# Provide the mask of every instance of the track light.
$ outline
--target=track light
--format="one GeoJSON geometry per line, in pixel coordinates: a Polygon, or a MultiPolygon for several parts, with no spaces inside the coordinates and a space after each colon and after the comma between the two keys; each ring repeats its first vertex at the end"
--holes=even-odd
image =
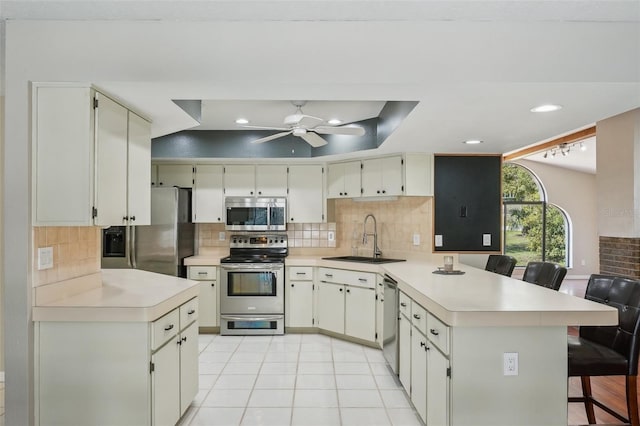
{"type": "Polygon", "coordinates": [[[584,152],[588,149],[587,148],[583,143],[584,142],[580,142],[580,151],[584,152]]]}
{"type": "Polygon", "coordinates": [[[544,156],[543,154],[543,158],[545,158],[545,160],[548,156],[548,151],[545,151],[544,156]]]}

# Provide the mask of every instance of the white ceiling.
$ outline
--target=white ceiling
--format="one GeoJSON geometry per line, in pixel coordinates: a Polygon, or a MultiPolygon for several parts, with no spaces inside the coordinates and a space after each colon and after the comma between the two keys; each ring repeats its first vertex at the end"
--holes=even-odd
{"type": "MultiPolygon", "coordinates": [[[[459,0],[440,1],[294,0],[188,0],[144,1],[126,0],[84,1],[0,1],[0,17],[8,21],[32,20],[56,34],[56,55],[30,53],[39,66],[24,71],[32,79],[72,79],[92,75],[92,82],[152,119],[154,137],[200,126],[170,100],[203,100],[203,129],[229,129],[238,114],[248,115],[253,124],[281,124],[283,117],[295,111],[287,104],[294,99],[310,100],[303,112],[325,118],[334,115],[370,116],[382,100],[420,101],[416,108],[382,146],[370,154],[405,151],[504,153],[591,125],[597,121],[640,106],[640,1],[505,1],[459,0]],[[556,113],[534,114],[529,109],[543,103],[558,103],[564,108],[556,113]],[[74,60],[74,70],[57,71],[55,64],[74,60]],[[332,102],[330,110],[313,110],[314,101],[332,102]],[[93,20],[88,28],[58,20],[93,20]],[[460,143],[470,138],[484,140],[483,144],[470,147],[460,143]],[[97,71],[98,54],[113,59],[97,71]],[[353,101],[363,101],[371,110],[360,110],[353,101]],[[83,60],[78,62],[78,52],[83,52],[83,60]]],[[[26,29],[20,35],[33,53],[42,47],[42,36],[26,29]]]]}
{"type": "Polygon", "coordinates": [[[564,150],[567,155],[563,155],[558,148],[540,152],[529,156],[524,159],[537,162],[547,165],[566,168],[586,173],[596,174],[596,137],[591,137],[577,143],[568,145],[569,150],[564,150]]]}

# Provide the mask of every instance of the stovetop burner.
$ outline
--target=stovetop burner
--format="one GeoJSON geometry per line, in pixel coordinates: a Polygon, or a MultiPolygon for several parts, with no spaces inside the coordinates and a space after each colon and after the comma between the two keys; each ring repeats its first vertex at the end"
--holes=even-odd
{"type": "Polygon", "coordinates": [[[288,244],[287,235],[283,233],[258,234],[251,234],[231,235],[230,240],[230,255],[220,260],[221,263],[283,263],[288,253],[288,244]]]}

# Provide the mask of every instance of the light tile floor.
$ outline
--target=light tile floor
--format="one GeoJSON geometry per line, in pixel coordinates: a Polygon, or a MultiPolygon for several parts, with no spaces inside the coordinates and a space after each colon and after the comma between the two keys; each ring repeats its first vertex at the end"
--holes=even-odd
{"type": "Polygon", "coordinates": [[[200,390],[191,406],[179,422],[180,426],[231,425],[283,425],[359,426],[366,425],[421,426],[420,421],[406,394],[386,363],[382,351],[318,334],[287,334],[283,336],[236,336],[200,335],[199,380],[200,390]]]}

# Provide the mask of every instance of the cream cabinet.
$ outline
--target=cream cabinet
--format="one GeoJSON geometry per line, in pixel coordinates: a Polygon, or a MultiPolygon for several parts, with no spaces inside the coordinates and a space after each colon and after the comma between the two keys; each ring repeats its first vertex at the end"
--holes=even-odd
{"type": "Polygon", "coordinates": [[[255,166],[255,195],[271,197],[277,196],[286,197],[287,195],[287,181],[288,177],[287,172],[287,166],[279,164],[264,164],[255,166]]]}
{"type": "Polygon", "coordinates": [[[218,277],[217,279],[218,269],[216,266],[187,266],[187,274],[189,279],[200,281],[200,294],[198,299],[199,321],[199,326],[203,328],[210,327],[219,327],[219,318],[218,314],[219,298],[218,277]]]}
{"type": "Polygon", "coordinates": [[[288,223],[316,223],[325,221],[324,208],[325,205],[323,195],[323,166],[319,165],[294,165],[289,166],[288,195],[288,223]]]}
{"type": "Polygon", "coordinates": [[[157,177],[156,186],[166,187],[170,187],[174,186],[182,188],[193,188],[193,166],[190,164],[161,164],[157,164],[157,177]]]}
{"type": "Polygon", "coordinates": [[[209,165],[199,164],[194,167],[194,185],[192,197],[193,207],[193,222],[198,223],[218,223],[225,222],[223,177],[224,173],[222,165],[209,165]]]}
{"type": "Polygon", "coordinates": [[[34,83],[32,93],[33,222],[37,226],[102,226],[136,224],[148,224],[150,217],[150,123],[131,112],[126,108],[89,85],[58,83],[34,83]],[[60,152],[64,153],[64,162],[60,158],[60,152]]]}
{"type": "Polygon", "coordinates": [[[353,198],[361,196],[361,161],[349,161],[351,162],[332,163],[327,165],[327,198],[353,198]]]}
{"type": "Polygon", "coordinates": [[[198,302],[196,297],[151,322],[138,321],[68,322],[47,321],[35,323],[34,336],[38,348],[35,359],[35,380],[38,385],[35,391],[37,410],[35,424],[42,425],[55,424],[174,425],[184,413],[198,391],[198,302]]]}
{"type": "Polygon", "coordinates": [[[242,196],[251,197],[256,195],[255,182],[255,165],[225,165],[224,170],[224,192],[225,196],[242,196]]]}
{"type": "Polygon", "coordinates": [[[324,329],[349,336],[372,342],[376,342],[376,274],[372,273],[329,268],[318,268],[319,291],[317,304],[318,316],[318,327],[324,329]]]}
{"type": "Polygon", "coordinates": [[[449,424],[450,391],[449,328],[438,319],[404,293],[399,292],[399,309],[400,313],[399,328],[399,377],[403,386],[411,398],[412,402],[423,422],[427,425],[444,426],[449,424]]]}
{"type": "Polygon", "coordinates": [[[394,196],[403,195],[403,158],[399,155],[395,156],[362,160],[362,197],[381,196],[394,196]]]}
{"type": "Polygon", "coordinates": [[[315,288],[313,271],[313,267],[307,266],[297,266],[293,267],[288,267],[285,274],[286,278],[285,289],[285,327],[315,327],[314,314],[314,292],[315,288]]]}

